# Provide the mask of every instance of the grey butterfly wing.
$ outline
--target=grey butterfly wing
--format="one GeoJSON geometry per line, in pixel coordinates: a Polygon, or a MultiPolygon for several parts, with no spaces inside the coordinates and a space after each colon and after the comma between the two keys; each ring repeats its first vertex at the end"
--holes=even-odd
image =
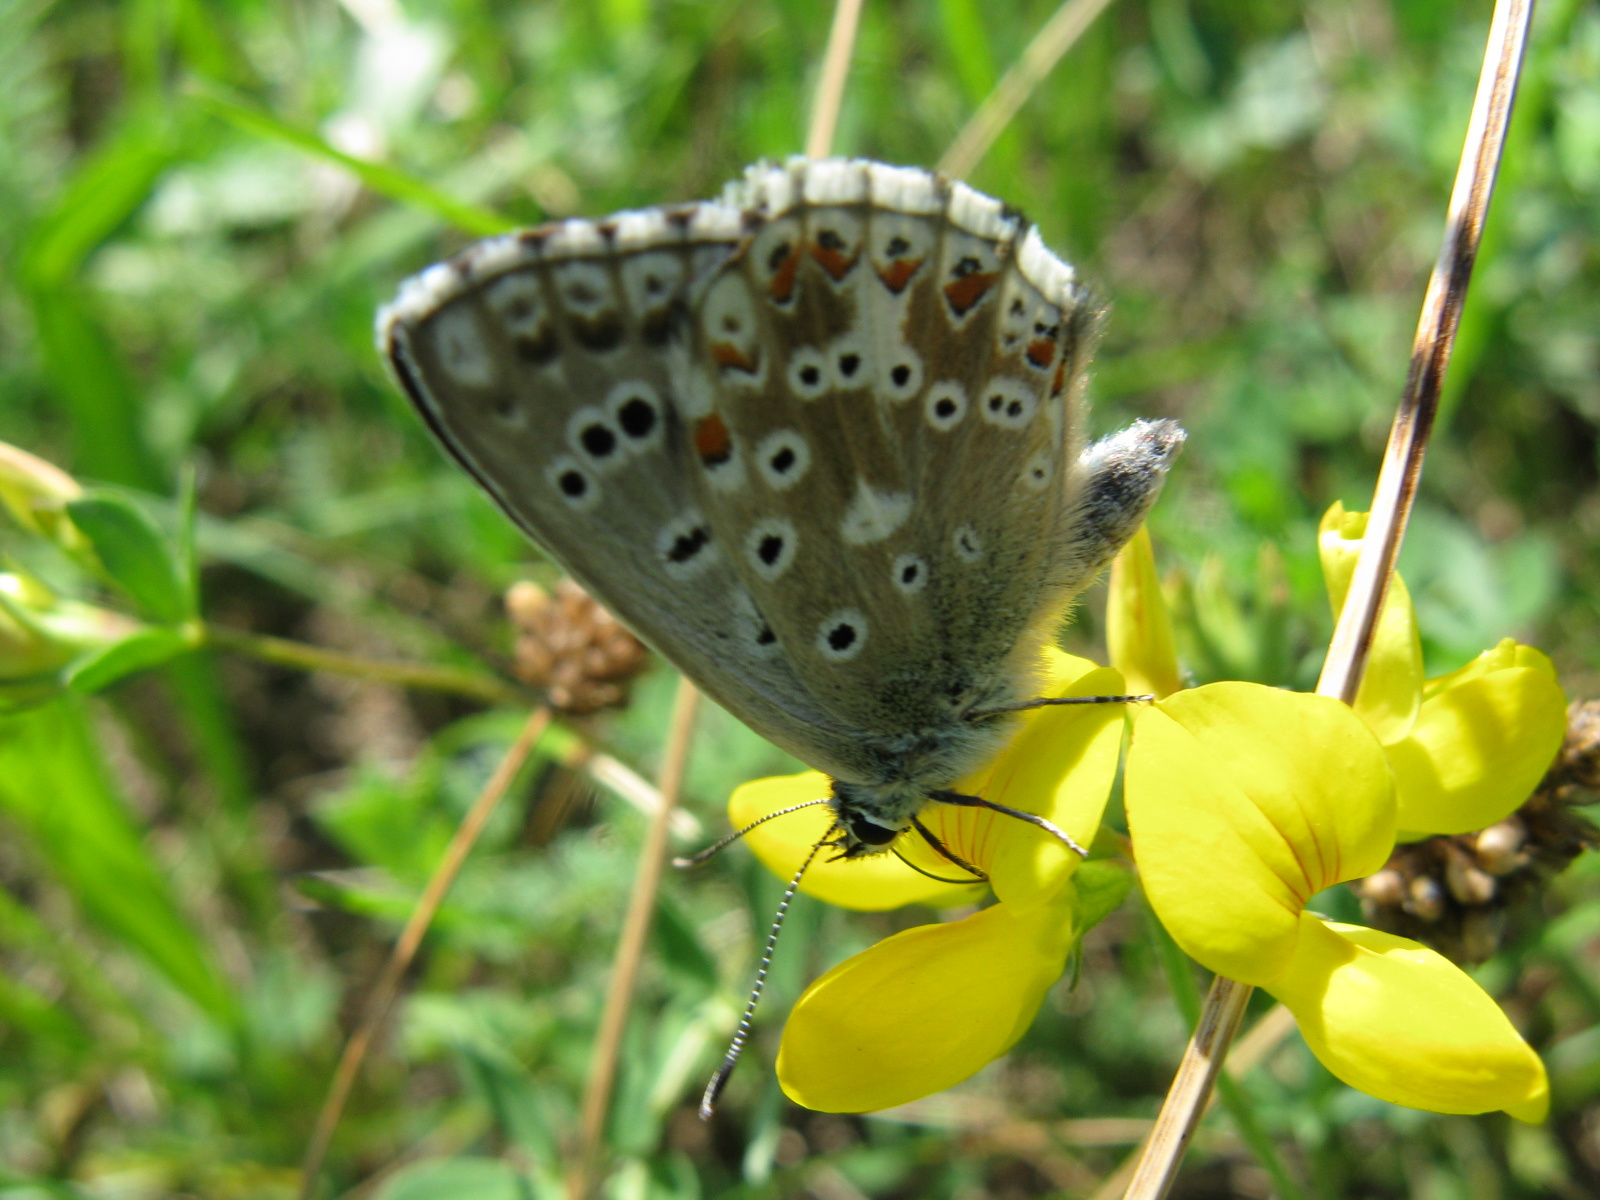
{"type": "Polygon", "coordinates": [[[691,453],[672,368],[681,319],[695,285],[731,254],[742,236],[738,211],[707,204],[623,214],[601,222],[571,221],[485,242],[411,280],[380,318],[380,345],[413,403],[440,441],[513,519],[604,604],[723,705],[768,738],[824,771],[835,767],[849,740],[796,679],[722,547],[713,540],[690,481],[691,453]]]}
{"type": "MultiPolygon", "coordinates": [[[[1072,598],[1116,548],[1086,535],[1085,501],[1096,493],[1081,462],[1081,378],[1095,313],[1067,267],[1048,253],[1030,229],[996,202],[925,172],[832,160],[753,171],[741,200],[767,219],[748,245],[715,274],[697,308],[691,336],[698,373],[683,387],[698,426],[723,431],[699,478],[702,508],[817,702],[842,721],[870,731],[891,754],[964,711],[1022,699],[1040,650],[1072,598]]],[[[1162,457],[1140,493],[1108,508],[1131,534],[1166,466],[1162,457]]]]}

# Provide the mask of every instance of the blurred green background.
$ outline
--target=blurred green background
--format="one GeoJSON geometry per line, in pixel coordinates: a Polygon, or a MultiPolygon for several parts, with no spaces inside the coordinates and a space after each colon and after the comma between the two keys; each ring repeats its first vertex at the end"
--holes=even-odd
{"type": "MultiPolygon", "coordinates": [[[[59,592],[178,624],[189,617],[349,653],[505,673],[511,637],[498,597],[510,582],[556,575],[431,444],[372,350],[372,316],[402,277],[497,226],[710,195],[751,160],[798,151],[832,6],[815,0],[605,0],[511,4],[464,0],[0,0],[0,436],[120,495],[153,544],[162,582],[117,597],[33,531],[0,524],[0,552],[59,592]],[[196,592],[186,563],[183,479],[194,480],[196,592]]],[[[442,845],[522,720],[517,708],[209,651],[172,656],[164,643],[90,686],[0,716],[0,1198],[287,1197],[344,1035],[442,845]]],[[[1142,414],[1179,416],[1192,438],[1152,522],[1191,675],[1310,686],[1330,625],[1315,555],[1315,521],[1332,500],[1366,508],[1466,125],[1490,10],[1484,0],[1121,0],[1094,22],[974,173],[973,183],[1024,208],[1111,306],[1091,385],[1097,433],[1142,414]]],[[[797,902],[751,1052],[709,1127],[693,1107],[731,1026],[779,887],[739,849],[664,888],[608,1132],[616,1199],[809,1196],[822,1200],[1092,1196],[1155,1111],[1187,1034],[1137,896],[1096,929],[1017,1051],[938,1104],[897,1119],[817,1116],[784,1101],[770,1070],[785,1007],[818,971],[928,912],[862,916],[797,902]]],[[[1600,4],[1549,0],[1540,7],[1506,160],[1403,563],[1434,675],[1511,634],[1550,652],[1572,697],[1600,695],[1600,488],[1600,4]]],[[[325,1194],[400,1200],[557,1197],[603,988],[644,825],[636,811],[574,767],[572,732],[546,739],[441,913],[334,1142],[325,1194]]],[[[1291,1036],[1242,1088],[1259,1125],[1307,1196],[1473,1200],[1600,1193],[1600,863],[1580,858],[1478,974],[1550,1064],[1556,1111],[1546,1127],[1405,1111],[1343,1088],[1291,1036]]],[[[930,166],[1054,6],[1049,0],[868,0],[835,149],[930,166]]],[[[789,764],[723,713],[699,721],[685,802],[709,838],[732,785],[789,764]]],[[[1207,1123],[1175,1196],[1264,1198],[1275,1186],[1226,1113],[1207,1123]]],[[[655,770],[674,677],[658,664],[624,712],[583,725],[584,736],[648,776],[655,770]]],[[[1099,656],[1100,594],[1090,593],[1066,644],[1099,656]]]]}

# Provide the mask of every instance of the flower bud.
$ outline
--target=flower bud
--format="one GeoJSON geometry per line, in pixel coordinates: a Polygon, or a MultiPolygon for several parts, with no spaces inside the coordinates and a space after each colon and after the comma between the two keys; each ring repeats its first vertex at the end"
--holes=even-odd
{"type": "Polygon", "coordinates": [[[1445,892],[1436,879],[1428,875],[1420,875],[1412,879],[1408,887],[1408,899],[1405,905],[1406,910],[1422,920],[1429,922],[1437,921],[1445,912],[1445,892]]]}
{"type": "Polygon", "coordinates": [[[82,488],[72,477],[50,463],[8,443],[0,442],[0,503],[26,528],[55,542],[64,549],[75,552],[85,547],[85,540],[66,514],[66,503],[82,495],[82,488]]]}
{"type": "Polygon", "coordinates": [[[1514,815],[1483,830],[1477,835],[1474,846],[1479,866],[1491,875],[1503,876],[1527,863],[1529,857],[1522,849],[1526,836],[1526,830],[1521,820],[1514,815]]]}
{"type": "Polygon", "coordinates": [[[1357,886],[1360,896],[1373,904],[1385,907],[1397,907],[1403,904],[1406,894],[1406,886],[1404,878],[1400,872],[1392,868],[1386,868],[1361,881],[1357,886]]]}
{"type": "Polygon", "coordinates": [[[1445,864],[1445,879],[1450,893],[1461,905],[1474,906],[1487,904],[1495,895],[1496,885],[1493,877],[1470,862],[1467,856],[1451,843],[1451,848],[1456,851],[1448,855],[1445,864]]]}

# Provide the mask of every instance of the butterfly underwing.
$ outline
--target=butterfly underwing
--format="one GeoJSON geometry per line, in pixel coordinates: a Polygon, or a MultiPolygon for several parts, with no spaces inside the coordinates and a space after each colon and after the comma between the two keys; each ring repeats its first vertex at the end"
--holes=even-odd
{"type": "Polygon", "coordinates": [[[484,242],[408,281],[379,318],[379,346],[430,429],[518,525],[642,637],[754,730],[830,776],[846,856],[882,851],[927,801],[998,751],[1015,724],[1007,710],[1035,696],[1035,668],[1071,602],[1138,527],[1184,437],[1173,421],[1142,422],[1084,449],[1083,377],[1098,311],[1071,268],[1048,251],[1033,226],[995,200],[936,174],[859,160],[801,160],[754,167],[719,200],[559,223],[484,242]]]}

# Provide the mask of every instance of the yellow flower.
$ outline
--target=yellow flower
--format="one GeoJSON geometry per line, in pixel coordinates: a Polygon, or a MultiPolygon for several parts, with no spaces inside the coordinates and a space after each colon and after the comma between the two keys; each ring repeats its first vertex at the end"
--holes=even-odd
{"type": "MultiPolygon", "coordinates": [[[[1528,798],[1554,759],[1565,733],[1565,700],[1548,657],[1507,638],[1458,671],[1424,682],[1420,641],[1409,595],[1402,580],[1396,575],[1381,612],[1369,663],[1355,707],[1383,744],[1394,773],[1402,839],[1437,834],[1454,834],[1484,828],[1506,816],[1528,798]]],[[[1336,620],[1343,603],[1368,521],[1366,513],[1348,513],[1337,503],[1324,515],[1318,535],[1324,573],[1336,620]]]]}
{"type": "MultiPolygon", "coordinates": [[[[1499,819],[1524,800],[1558,747],[1565,714],[1547,659],[1508,642],[1452,676],[1423,684],[1420,647],[1406,592],[1397,578],[1380,621],[1369,673],[1353,710],[1331,699],[1231,681],[1177,693],[1137,714],[1126,768],[1125,801],[1140,878],[1155,913],[1187,954],[1213,971],[1270,991],[1293,1012],[1309,1047],[1334,1074],[1352,1086],[1395,1103],[1441,1112],[1471,1113],[1502,1109],[1523,1120],[1542,1120],[1549,1102],[1545,1068],[1492,999],[1460,969],[1417,942],[1320,918],[1305,907],[1321,889],[1374,872],[1389,858],[1398,826],[1428,831],[1476,828],[1499,819]]],[[[1336,607],[1343,601],[1365,517],[1334,510],[1323,523],[1324,568],[1336,607]]],[[[1167,621],[1160,604],[1144,606],[1147,624],[1167,621]]]]}
{"type": "MultiPolygon", "coordinates": [[[[787,1021],[778,1061],[779,1083],[795,1102],[822,1111],[869,1111],[892,1106],[953,1086],[1005,1051],[1026,1031],[1046,992],[1060,975],[1076,935],[1075,854],[1030,824],[986,810],[928,804],[922,820],[948,848],[986,873],[998,903],[957,921],[920,926],[897,934],[836,966],[808,987],[787,1021]]],[[[1085,845],[1093,840],[1115,774],[1123,727],[1122,705],[1085,705],[1029,711],[1008,747],[979,772],[957,784],[955,789],[1045,816],[1085,845]]],[[[937,882],[888,853],[863,860],[819,862],[807,873],[802,889],[829,902],[859,909],[886,909],[914,902],[942,906],[972,903],[985,895],[983,886],[937,882]]],[[[829,811],[819,806],[770,822],[746,836],[756,853],[777,875],[789,877],[830,824],[829,811]]],[[[827,779],[815,772],[747,783],[730,800],[730,817],[737,827],[784,807],[827,795],[827,779]]],[[[1122,677],[1088,661],[1049,651],[1050,696],[1122,694],[1122,677]]],[[[963,872],[918,839],[903,838],[893,847],[922,870],[954,880],[963,872]]]]}

